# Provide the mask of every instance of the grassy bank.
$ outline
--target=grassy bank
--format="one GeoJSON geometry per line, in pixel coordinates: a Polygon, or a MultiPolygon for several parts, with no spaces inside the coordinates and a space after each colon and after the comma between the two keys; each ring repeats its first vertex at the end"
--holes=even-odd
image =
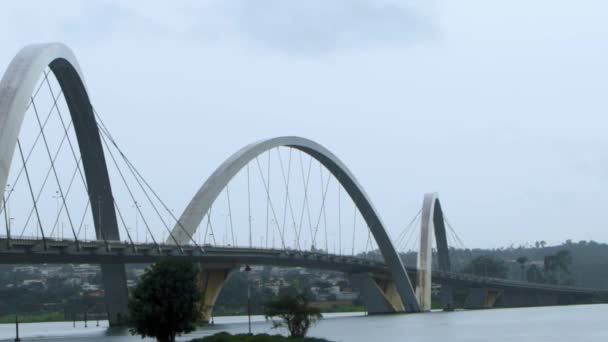
{"type": "MultiPolygon", "coordinates": [[[[43,312],[39,313],[29,313],[19,314],[19,322],[24,323],[44,322],[48,322],[65,321],[66,320],[62,312],[43,312]]],[[[0,315],[0,324],[15,323],[15,315],[0,315]]]]}
{"type": "Polygon", "coordinates": [[[190,342],[330,342],[324,339],[310,338],[294,338],[278,335],[258,334],[254,335],[244,334],[232,335],[228,333],[223,332],[200,339],[195,339],[190,342]]]}

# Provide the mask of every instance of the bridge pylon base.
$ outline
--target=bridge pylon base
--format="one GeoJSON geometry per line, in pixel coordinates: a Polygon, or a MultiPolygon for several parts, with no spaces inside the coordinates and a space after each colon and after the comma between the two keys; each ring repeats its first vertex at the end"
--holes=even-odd
{"type": "Polygon", "coordinates": [[[464,307],[466,309],[481,309],[492,308],[502,301],[503,290],[490,288],[471,288],[468,295],[465,300],[464,307]]]}
{"type": "Polygon", "coordinates": [[[104,288],[104,294],[107,314],[110,326],[124,326],[128,324],[128,302],[129,298],[128,293],[125,266],[124,264],[101,264],[102,279],[104,288]]]}
{"type": "Polygon", "coordinates": [[[225,268],[219,268],[207,269],[201,264],[199,273],[198,282],[199,289],[201,293],[201,298],[200,305],[201,315],[200,319],[202,323],[208,323],[212,321],[213,309],[218,296],[228,276],[235,267],[225,268]]]}
{"type": "Polygon", "coordinates": [[[453,290],[451,285],[447,284],[441,284],[440,297],[440,299],[443,311],[453,311],[455,310],[455,306],[453,296],[453,290]]]}
{"type": "Polygon", "coordinates": [[[375,278],[371,273],[359,273],[355,274],[351,274],[350,279],[353,286],[359,290],[363,302],[369,314],[393,313],[400,312],[405,312],[405,309],[395,283],[390,279],[381,279],[375,278]]]}

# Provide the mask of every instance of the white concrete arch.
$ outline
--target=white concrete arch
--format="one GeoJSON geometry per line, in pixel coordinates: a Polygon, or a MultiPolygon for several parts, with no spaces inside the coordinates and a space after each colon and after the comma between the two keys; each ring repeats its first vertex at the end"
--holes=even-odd
{"type": "MultiPolygon", "coordinates": [[[[443,272],[450,272],[450,263],[444,217],[438,195],[438,193],[425,193],[421,215],[420,238],[420,243],[417,261],[417,282],[416,293],[421,310],[426,311],[431,310],[431,290],[432,258],[432,245],[433,235],[435,236],[439,270],[443,272]]],[[[441,300],[444,310],[449,311],[453,310],[453,306],[452,291],[449,285],[443,283],[441,291],[441,300]]]]}
{"type": "MultiPolygon", "coordinates": [[[[18,52],[9,65],[0,82],[0,188],[5,188],[7,181],[19,134],[27,109],[35,88],[47,67],[53,72],[61,88],[71,116],[80,151],[90,199],[101,204],[92,208],[93,216],[101,219],[94,222],[98,239],[120,240],[111,188],[102,145],[95,117],[80,68],[74,54],[66,45],[58,43],[28,45],[18,52]]],[[[128,296],[124,266],[119,264],[102,265],[107,306],[111,325],[126,322],[128,296]]]]}
{"type": "Polygon", "coordinates": [[[208,210],[224,188],[235,175],[251,161],[261,154],[274,148],[283,146],[298,149],[314,158],[324,165],[342,185],[352,199],[368,225],[390,270],[403,306],[409,312],[419,312],[418,303],[413,288],[404,266],[387,233],[380,217],[363,188],[348,169],[334,154],[318,143],[301,137],[287,136],[263,140],[246,146],[232,155],[214,171],[194,196],[186,208],[172,232],[173,238],[167,239],[167,243],[174,243],[173,237],[179,243],[186,243],[190,241],[208,210]]]}
{"type": "Polygon", "coordinates": [[[78,77],[82,80],[81,71],[74,55],[66,45],[58,44],[42,44],[30,45],[24,48],[14,57],[3,76],[0,84],[0,187],[5,188],[20,128],[32,94],[44,70],[54,61],[60,59],[66,60],[73,68],[78,77]]]}

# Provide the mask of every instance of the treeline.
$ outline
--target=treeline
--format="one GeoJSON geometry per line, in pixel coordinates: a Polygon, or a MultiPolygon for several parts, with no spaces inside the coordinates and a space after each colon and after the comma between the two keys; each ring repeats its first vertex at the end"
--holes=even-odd
{"type": "MultiPolygon", "coordinates": [[[[490,249],[477,248],[473,249],[450,248],[450,255],[452,270],[467,273],[473,273],[481,275],[496,276],[510,279],[598,288],[608,288],[608,244],[592,241],[583,241],[575,242],[568,240],[561,244],[553,246],[548,246],[545,241],[537,241],[531,244],[490,249]],[[495,269],[492,274],[488,273],[488,266],[495,269]]],[[[402,254],[403,262],[408,266],[415,267],[417,255],[414,251],[402,254]]]]}

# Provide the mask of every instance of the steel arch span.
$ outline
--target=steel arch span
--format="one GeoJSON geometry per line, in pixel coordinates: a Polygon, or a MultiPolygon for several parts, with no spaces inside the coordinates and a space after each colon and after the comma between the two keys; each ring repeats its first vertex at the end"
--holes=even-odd
{"type": "MultiPolygon", "coordinates": [[[[421,309],[428,312],[431,308],[431,285],[432,263],[432,236],[435,235],[438,262],[437,263],[439,270],[446,273],[451,271],[444,215],[442,209],[437,193],[428,193],[424,195],[421,219],[420,246],[417,261],[417,285],[416,292],[421,309]]],[[[449,311],[454,309],[451,287],[447,284],[442,284],[441,293],[441,303],[444,310],[449,311]]]]}
{"type": "MultiPolygon", "coordinates": [[[[53,73],[61,88],[71,116],[80,152],[91,203],[100,203],[91,207],[93,215],[100,220],[94,220],[97,239],[120,240],[112,192],[103,149],[93,109],[87,92],[82,73],[73,52],[65,45],[57,43],[28,45],[17,53],[9,65],[0,83],[0,185],[3,189],[6,185],[19,134],[33,91],[48,66],[53,73]]],[[[124,264],[102,264],[103,282],[106,295],[107,308],[111,324],[122,324],[127,317],[127,305],[128,297],[124,264]]]]}
{"type": "Polygon", "coordinates": [[[289,147],[300,150],[317,160],[335,176],[354,202],[367,224],[377,243],[391,274],[396,288],[391,291],[398,294],[401,308],[409,312],[419,312],[419,306],[411,283],[404,266],[385,229],[380,217],[363,188],[345,165],[330,151],[318,143],[301,137],[285,136],[259,141],[246,146],[232,155],[214,171],[194,196],[179,219],[172,232],[173,236],[168,238],[167,243],[187,243],[193,236],[208,210],[224,188],[235,175],[251,161],[261,154],[276,147],[289,147]]]}

